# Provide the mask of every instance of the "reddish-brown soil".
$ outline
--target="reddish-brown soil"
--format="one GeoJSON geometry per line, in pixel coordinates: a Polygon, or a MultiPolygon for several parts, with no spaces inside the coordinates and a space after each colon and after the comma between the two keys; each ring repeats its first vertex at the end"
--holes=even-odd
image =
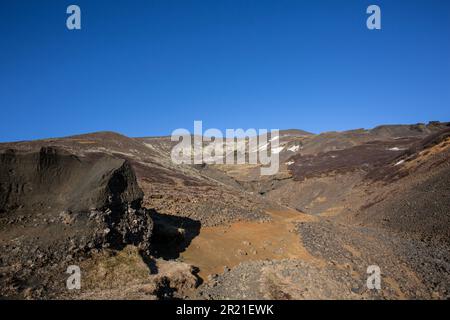
{"type": "Polygon", "coordinates": [[[291,209],[281,211],[269,211],[272,220],[268,222],[238,222],[227,226],[209,227],[202,228],[199,235],[195,238],[185,252],[181,254],[183,261],[196,266],[200,269],[199,276],[204,278],[209,275],[222,273],[225,267],[233,267],[245,261],[260,260],[279,260],[289,258],[303,259],[309,261],[316,260],[304,248],[295,230],[295,223],[314,220],[314,217],[291,209]]]}

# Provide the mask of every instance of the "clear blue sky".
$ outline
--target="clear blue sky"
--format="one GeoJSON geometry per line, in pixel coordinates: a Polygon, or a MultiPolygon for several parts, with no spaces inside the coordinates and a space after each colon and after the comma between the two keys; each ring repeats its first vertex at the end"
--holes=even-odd
{"type": "Polygon", "coordinates": [[[0,4],[0,106],[1,114],[0,141],[44,138],[104,130],[116,131],[131,136],[167,135],[177,128],[193,129],[193,120],[203,120],[205,128],[298,128],[314,132],[369,127],[389,123],[414,123],[432,120],[450,121],[450,0],[393,1],[241,0],[153,0],[71,0],[34,0],[30,1],[2,0],[0,4]],[[366,27],[366,7],[377,3],[382,9],[382,31],[369,31],[366,27]],[[71,4],[80,5],[82,12],[82,31],[66,30],[66,7],[71,4]]]}

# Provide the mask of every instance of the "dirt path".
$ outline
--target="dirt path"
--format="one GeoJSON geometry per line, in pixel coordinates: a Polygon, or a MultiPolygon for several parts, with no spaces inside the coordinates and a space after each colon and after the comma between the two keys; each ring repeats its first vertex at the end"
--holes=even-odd
{"type": "Polygon", "coordinates": [[[200,233],[192,242],[188,248],[181,255],[183,261],[198,267],[200,270],[199,275],[204,279],[211,274],[219,274],[223,272],[225,266],[230,267],[235,266],[244,261],[255,260],[294,258],[299,258],[305,260],[315,260],[302,245],[300,238],[294,229],[295,227],[294,223],[304,221],[313,221],[314,217],[299,212],[294,210],[286,210],[284,211],[272,211],[268,212],[273,220],[269,222],[240,222],[234,223],[229,226],[209,227],[201,228],[200,233]]]}

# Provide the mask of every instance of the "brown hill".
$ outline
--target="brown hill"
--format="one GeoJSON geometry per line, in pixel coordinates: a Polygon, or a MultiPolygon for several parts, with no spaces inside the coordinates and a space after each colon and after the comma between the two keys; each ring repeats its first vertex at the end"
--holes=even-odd
{"type": "Polygon", "coordinates": [[[113,132],[103,132],[53,139],[0,144],[0,238],[2,295],[23,297],[30,287],[34,297],[45,296],[68,297],[62,288],[54,288],[50,283],[64,283],[63,279],[52,279],[52,264],[62,274],[62,266],[78,261],[89,270],[90,289],[75,297],[108,297],[273,298],[340,298],[359,299],[448,298],[450,294],[450,242],[449,193],[450,143],[448,123],[432,122],[426,124],[380,126],[370,130],[360,129],[341,132],[329,132],[315,135],[296,129],[281,131],[279,152],[281,164],[279,173],[273,176],[260,176],[259,165],[175,165],[169,157],[173,142],[167,137],[130,138],[113,132]],[[379,265],[383,275],[383,291],[371,291],[366,288],[367,265],[379,265]],[[151,254],[144,261],[129,249],[122,248],[130,243],[151,254]],[[193,266],[198,267],[205,284],[198,288],[193,266]],[[104,280],[119,278],[109,286],[104,280]],[[138,276],[133,281],[129,275],[135,272],[138,276]],[[125,269],[127,277],[118,275],[125,269]],[[132,286],[123,291],[129,282],[132,286]]]}

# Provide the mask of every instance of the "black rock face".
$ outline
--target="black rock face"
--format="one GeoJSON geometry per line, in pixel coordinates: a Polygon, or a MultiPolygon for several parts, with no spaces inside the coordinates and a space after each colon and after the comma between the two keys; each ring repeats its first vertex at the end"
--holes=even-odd
{"type": "Polygon", "coordinates": [[[2,296],[20,296],[20,288],[27,287],[32,283],[55,283],[59,288],[45,289],[46,293],[64,289],[64,282],[57,280],[47,280],[64,273],[49,271],[50,266],[58,265],[60,270],[88,256],[92,250],[107,248],[120,249],[129,244],[134,245],[145,255],[149,254],[153,223],[148,210],[141,207],[143,193],[137,183],[135,174],[128,162],[103,153],[90,153],[79,157],[64,150],[51,147],[44,147],[36,152],[20,152],[13,150],[6,150],[0,154],[0,261],[2,296]],[[16,265],[23,266],[18,270],[12,267],[16,265]]]}
{"type": "Polygon", "coordinates": [[[129,164],[125,160],[112,157],[105,154],[93,154],[87,157],[78,157],[63,150],[49,147],[42,147],[39,152],[31,152],[27,153],[10,150],[0,154],[0,210],[6,212],[20,208],[24,208],[35,211],[40,207],[45,209],[68,210],[75,212],[88,211],[92,209],[100,209],[115,205],[128,204],[138,207],[143,196],[142,190],[138,187],[135,175],[129,164]]]}

